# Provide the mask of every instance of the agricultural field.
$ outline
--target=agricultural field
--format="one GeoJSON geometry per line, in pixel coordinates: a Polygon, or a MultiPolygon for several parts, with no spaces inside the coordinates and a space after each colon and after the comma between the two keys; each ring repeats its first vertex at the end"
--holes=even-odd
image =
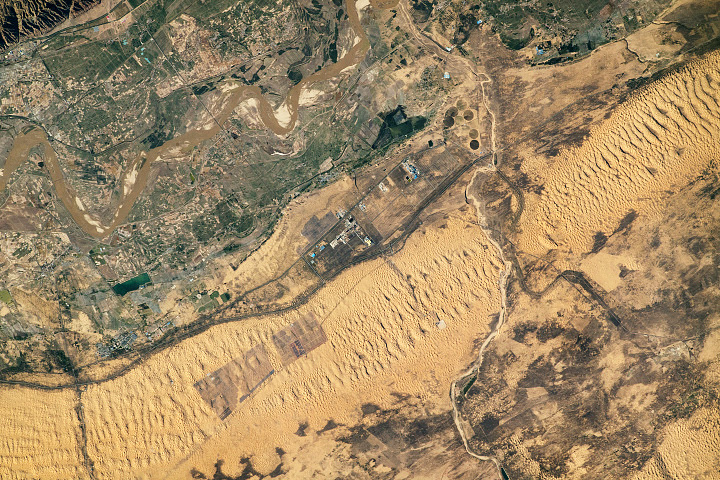
{"type": "Polygon", "coordinates": [[[556,1],[364,0],[131,0],[0,2],[0,427],[0,477],[13,479],[240,478],[460,479],[713,478],[720,469],[720,411],[718,188],[720,105],[720,4],[703,0],[556,1]]]}

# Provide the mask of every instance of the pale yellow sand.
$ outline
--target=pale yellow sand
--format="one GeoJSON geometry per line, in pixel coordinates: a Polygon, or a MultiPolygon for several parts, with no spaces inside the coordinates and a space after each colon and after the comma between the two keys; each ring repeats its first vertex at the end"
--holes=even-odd
{"type": "Polygon", "coordinates": [[[3,480],[20,479],[88,479],[80,447],[81,434],[75,408],[77,404],[77,396],[74,389],[60,392],[34,391],[23,388],[3,387],[0,392],[0,476],[3,480]]]}
{"type": "Polygon", "coordinates": [[[687,478],[708,480],[715,479],[720,479],[720,412],[716,409],[703,409],[696,412],[688,419],[678,421],[665,429],[662,442],[657,455],[646,464],[640,473],[634,476],[634,480],[657,480],[669,478],[687,478]]]}
{"type": "Polygon", "coordinates": [[[720,130],[720,54],[715,53],[643,89],[618,108],[609,119],[598,126],[581,146],[563,151],[547,169],[548,159],[534,158],[524,167],[533,173],[542,172],[545,190],[537,198],[527,198],[527,209],[521,220],[523,232],[521,239],[522,249],[539,255],[549,249],[559,248],[577,253],[590,250],[595,232],[612,233],[621,219],[632,209],[641,212],[658,208],[660,199],[668,192],[683,186],[717,161],[720,151],[717,140],[720,130]]]}
{"type": "Polygon", "coordinates": [[[622,284],[621,272],[623,267],[629,270],[636,270],[639,268],[635,259],[628,255],[615,255],[601,251],[584,259],[580,265],[580,270],[587,274],[590,278],[601,286],[605,291],[610,292],[622,284]]]}
{"type": "Polygon", "coordinates": [[[475,340],[487,332],[491,314],[498,310],[499,302],[496,284],[500,265],[480,228],[458,218],[439,221],[414,234],[400,253],[387,259],[378,259],[352,268],[324,287],[301,311],[219,326],[154,357],[122,378],[90,388],[84,396],[90,456],[94,461],[98,478],[127,478],[142,474],[171,478],[184,475],[193,467],[210,468],[218,458],[252,457],[254,468],[269,473],[279,462],[275,446],[289,452],[300,447],[295,433],[300,422],[309,422],[309,431],[320,429],[331,419],[338,423],[352,424],[360,419],[360,405],[370,402],[388,408],[396,401],[395,392],[417,396],[433,411],[449,409],[448,384],[471,359],[475,340]],[[223,423],[195,391],[193,383],[258,343],[265,343],[276,372],[223,423]],[[282,367],[270,335],[308,311],[314,311],[323,322],[328,338],[326,343],[286,368],[282,367]],[[441,330],[435,324],[439,316],[448,326],[441,330]]]}

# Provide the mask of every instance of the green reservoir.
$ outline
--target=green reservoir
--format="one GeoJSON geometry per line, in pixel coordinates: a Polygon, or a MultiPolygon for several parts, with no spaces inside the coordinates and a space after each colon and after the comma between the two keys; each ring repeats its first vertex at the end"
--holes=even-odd
{"type": "Polygon", "coordinates": [[[143,273],[126,281],[118,284],[112,287],[113,291],[118,295],[122,296],[129,292],[136,290],[144,286],[152,283],[151,279],[147,273],[143,273]]]}

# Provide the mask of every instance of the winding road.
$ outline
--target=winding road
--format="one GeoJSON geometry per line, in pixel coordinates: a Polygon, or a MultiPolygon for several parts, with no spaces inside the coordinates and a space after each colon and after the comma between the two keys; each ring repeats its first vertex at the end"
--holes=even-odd
{"type": "MultiPolygon", "coordinates": [[[[506,259],[501,246],[494,238],[481,213],[480,199],[466,193],[468,200],[472,201],[477,211],[479,224],[484,233],[495,249],[504,267],[499,276],[498,284],[501,306],[496,324],[481,346],[476,359],[467,371],[458,379],[451,384],[450,397],[453,409],[453,419],[467,453],[477,459],[483,461],[490,461],[496,466],[499,477],[502,477],[501,466],[496,457],[480,455],[472,451],[469,446],[468,439],[471,435],[471,428],[468,422],[462,418],[457,405],[457,398],[461,390],[458,386],[471,376],[476,375],[479,368],[482,363],[485,349],[497,336],[505,323],[507,315],[507,297],[506,290],[514,264],[506,259]]],[[[479,175],[490,172],[499,173],[497,166],[497,156],[498,148],[496,136],[496,116],[491,105],[487,89],[492,82],[491,77],[485,72],[478,72],[477,66],[467,59],[450,53],[439,45],[436,41],[418,30],[406,9],[404,4],[400,4],[399,9],[408,29],[419,42],[449,62],[457,62],[462,63],[465,70],[470,72],[478,79],[482,95],[481,105],[488,113],[491,123],[491,139],[490,152],[492,160],[489,165],[478,167],[466,191],[470,190],[470,185],[479,178],[479,175]]]]}

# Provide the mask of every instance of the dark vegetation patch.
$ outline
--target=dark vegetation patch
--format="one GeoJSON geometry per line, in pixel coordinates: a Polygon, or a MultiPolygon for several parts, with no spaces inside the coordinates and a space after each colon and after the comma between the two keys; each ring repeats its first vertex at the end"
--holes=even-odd
{"type": "Polygon", "coordinates": [[[162,125],[159,128],[155,130],[148,135],[143,142],[147,147],[149,149],[153,149],[161,146],[165,143],[171,138],[170,133],[163,130],[162,125]]]}
{"type": "Polygon", "coordinates": [[[28,359],[25,353],[21,351],[14,359],[14,364],[10,366],[6,367],[0,371],[0,374],[5,375],[10,375],[18,373],[31,372],[34,370],[28,359]]]}
{"type": "Polygon", "coordinates": [[[268,474],[269,478],[274,478],[281,477],[285,472],[283,469],[283,464],[282,462],[277,465],[275,469],[268,474]]]}
{"type": "Polygon", "coordinates": [[[56,366],[66,373],[75,374],[75,367],[72,361],[63,350],[59,349],[51,349],[46,352],[50,360],[51,364],[56,366]]]}
{"type": "Polygon", "coordinates": [[[290,69],[289,67],[287,74],[291,81],[292,81],[293,85],[297,85],[302,80],[303,76],[300,70],[296,67],[291,67],[290,69]]]}
{"type": "Polygon", "coordinates": [[[519,50],[525,47],[532,40],[532,36],[522,37],[519,38],[512,35],[501,33],[500,38],[504,45],[508,48],[512,50],[519,50]]]}
{"type": "Polygon", "coordinates": [[[331,419],[326,424],[322,429],[316,432],[320,434],[334,429],[339,426],[335,421],[331,419]]]}
{"type": "Polygon", "coordinates": [[[298,430],[294,433],[298,436],[307,436],[306,431],[309,425],[307,422],[304,422],[300,424],[299,423],[298,430]]]}
{"type": "Polygon", "coordinates": [[[532,333],[536,332],[538,327],[535,324],[526,322],[516,325],[513,330],[513,340],[520,343],[524,343],[526,341],[526,337],[528,333],[532,333]]]}
{"type": "Polygon", "coordinates": [[[211,83],[199,86],[192,86],[192,90],[194,95],[199,96],[204,94],[215,89],[215,87],[213,83],[211,81],[211,83]]]}
{"type": "Polygon", "coordinates": [[[375,413],[380,410],[380,407],[374,404],[370,403],[364,403],[361,408],[363,415],[369,415],[375,413]]]}
{"type": "Polygon", "coordinates": [[[718,285],[720,282],[720,271],[716,265],[706,265],[695,269],[685,276],[684,282],[690,295],[694,296],[712,286],[718,285]]]}
{"type": "Polygon", "coordinates": [[[150,103],[155,111],[154,120],[154,124],[150,132],[142,141],[143,145],[148,149],[158,148],[175,136],[176,132],[175,122],[179,112],[186,110],[188,106],[183,96],[182,92],[176,92],[168,96],[167,99],[160,99],[155,92],[151,90],[149,94],[150,96],[150,103]]]}
{"type": "Polygon", "coordinates": [[[553,364],[550,359],[542,356],[535,360],[529,365],[523,378],[518,383],[518,387],[523,388],[531,388],[539,386],[547,387],[555,376],[555,372],[553,364]]]}
{"type": "MultiPolygon", "coordinates": [[[[193,479],[200,480],[245,480],[256,479],[261,480],[269,477],[259,473],[252,465],[251,459],[244,457],[239,460],[239,464],[243,467],[242,473],[237,476],[230,476],[221,471],[226,461],[218,459],[214,466],[215,471],[213,472],[212,476],[208,476],[196,468],[191,469],[190,474],[193,479]]],[[[281,472],[282,463],[268,476],[272,479],[281,475],[275,472],[279,470],[281,472]]]]}
{"type": "Polygon", "coordinates": [[[437,6],[437,1],[435,0],[430,1],[426,0],[411,0],[412,12],[413,17],[416,22],[421,23],[427,22],[433,9],[436,4],[437,6]]]}
{"type": "Polygon", "coordinates": [[[537,329],[536,336],[539,341],[543,343],[547,341],[555,338],[565,332],[565,328],[561,325],[555,321],[549,321],[544,323],[541,327],[537,329]]]}
{"type": "Polygon", "coordinates": [[[482,428],[484,434],[486,435],[492,432],[499,424],[499,419],[492,415],[486,415],[480,423],[480,427],[482,428]]]}
{"type": "MultiPolygon", "coordinates": [[[[349,445],[352,458],[373,458],[380,461],[388,455],[398,463],[390,466],[393,470],[386,478],[391,478],[401,470],[411,468],[426,454],[428,446],[437,446],[437,442],[441,441],[447,445],[437,460],[447,462],[447,456],[455,452],[459,454],[464,451],[455,432],[455,426],[450,414],[432,415],[423,415],[418,408],[412,408],[412,414],[400,408],[374,411],[373,424],[357,425],[349,428],[349,433],[338,440],[349,445]],[[449,434],[454,442],[446,442],[449,434]]],[[[407,405],[407,401],[412,401],[412,396],[402,401],[407,405]]]]}
{"type": "Polygon", "coordinates": [[[404,110],[404,106],[400,105],[393,110],[385,114],[379,115],[382,121],[381,127],[377,137],[372,146],[373,150],[385,147],[394,142],[408,137],[424,128],[426,123],[426,118],[422,116],[407,117],[404,110]]]}
{"type": "Polygon", "coordinates": [[[206,214],[201,214],[193,220],[191,228],[198,242],[205,243],[209,240],[223,233],[225,233],[241,237],[247,234],[252,228],[254,224],[254,220],[252,216],[247,214],[238,214],[236,210],[231,205],[232,201],[222,201],[215,206],[212,211],[206,214]]]}
{"type": "Polygon", "coordinates": [[[240,249],[241,245],[237,243],[233,242],[230,243],[223,247],[223,252],[227,254],[232,253],[240,249]]]}
{"type": "Polygon", "coordinates": [[[661,241],[659,235],[656,233],[653,237],[650,243],[650,247],[653,249],[657,249],[661,244],[661,241]]]}
{"type": "Polygon", "coordinates": [[[328,54],[329,59],[334,63],[337,63],[338,57],[337,46],[337,42],[332,42],[329,47],[328,54]]]}
{"type": "Polygon", "coordinates": [[[462,393],[465,396],[475,383],[477,379],[477,375],[474,375],[465,385],[463,388],[462,393]]]}
{"type": "Polygon", "coordinates": [[[628,228],[637,217],[637,213],[633,210],[630,210],[623,218],[616,229],[613,233],[613,235],[617,233],[621,232],[628,228]]]}
{"type": "Polygon", "coordinates": [[[588,363],[594,358],[598,356],[600,350],[592,338],[579,334],[578,334],[575,341],[567,350],[575,363],[588,363]]]}
{"type": "Polygon", "coordinates": [[[477,17],[471,12],[467,12],[459,15],[456,31],[453,40],[453,44],[457,46],[463,45],[468,39],[473,29],[477,29],[477,17]]]}
{"type": "Polygon", "coordinates": [[[449,426],[449,419],[444,416],[440,416],[422,417],[414,419],[391,419],[384,415],[385,420],[375,425],[369,427],[366,429],[392,450],[401,451],[431,440],[433,434],[445,427],[449,426]]]}
{"type": "Polygon", "coordinates": [[[600,251],[605,245],[608,239],[607,235],[604,232],[597,231],[594,237],[594,241],[593,246],[591,250],[592,253],[596,253],[600,251]]]}

